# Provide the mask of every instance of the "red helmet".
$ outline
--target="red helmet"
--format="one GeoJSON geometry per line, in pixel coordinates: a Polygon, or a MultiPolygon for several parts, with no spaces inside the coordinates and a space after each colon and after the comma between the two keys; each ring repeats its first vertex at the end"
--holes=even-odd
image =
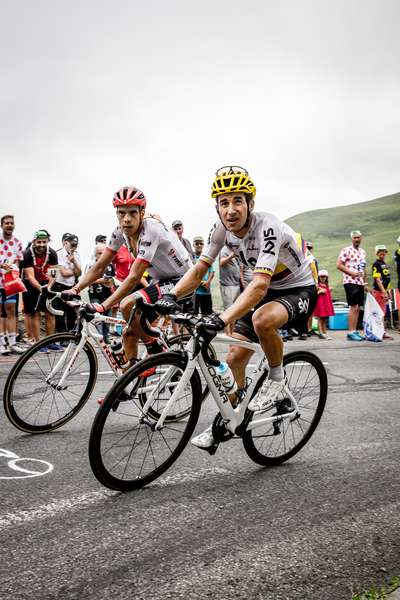
{"type": "Polygon", "coordinates": [[[113,207],[124,206],[129,206],[136,205],[145,208],[146,206],[146,198],[142,191],[134,187],[123,187],[117,191],[114,195],[113,200],[113,207]]]}

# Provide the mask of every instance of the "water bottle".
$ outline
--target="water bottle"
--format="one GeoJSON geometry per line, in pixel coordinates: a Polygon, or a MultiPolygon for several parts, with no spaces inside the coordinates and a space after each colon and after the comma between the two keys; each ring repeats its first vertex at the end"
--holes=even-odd
{"type": "Polygon", "coordinates": [[[114,358],[119,367],[122,368],[128,363],[128,359],[124,351],[124,349],[121,340],[116,339],[112,341],[111,346],[111,351],[114,358]]]}
{"type": "Polygon", "coordinates": [[[237,385],[232,372],[230,368],[226,362],[220,362],[220,365],[216,369],[217,374],[218,374],[225,389],[226,393],[234,393],[237,389],[237,385]]]}

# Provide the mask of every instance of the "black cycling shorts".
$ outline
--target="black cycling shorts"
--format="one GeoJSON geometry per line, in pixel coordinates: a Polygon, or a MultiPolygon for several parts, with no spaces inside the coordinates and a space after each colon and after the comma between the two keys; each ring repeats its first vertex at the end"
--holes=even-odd
{"type": "Polygon", "coordinates": [[[39,300],[40,292],[27,281],[25,279],[24,282],[27,291],[23,293],[23,298],[24,314],[34,314],[38,312],[43,312],[47,310],[46,305],[46,299],[44,295],[39,300]]]}
{"type": "Polygon", "coordinates": [[[364,286],[362,285],[348,283],[344,285],[347,303],[349,306],[353,306],[357,305],[361,307],[364,305],[364,286]]]}
{"type": "Polygon", "coordinates": [[[313,313],[315,309],[317,298],[317,290],[315,285],[303,287],[291,288],[280,290],[268,289],[267,294],[259,304],[236,322],[233,329],[237,333],[242,335],[252,342],[258,343],[259,339],[254,329],[252,318],[255,311],[260,307],[272,301],[280,302],[286,309],[288,313],[288,320],[284,326],[298,328],[302,331],[308,319],[313,313]]]}

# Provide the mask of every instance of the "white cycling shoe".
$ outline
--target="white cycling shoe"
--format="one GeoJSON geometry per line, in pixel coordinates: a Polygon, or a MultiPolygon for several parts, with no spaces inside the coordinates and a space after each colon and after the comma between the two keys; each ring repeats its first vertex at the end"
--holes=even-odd
{"type": "Polygon", "coordinates": [[[216,444],[215,440],[212,434],[212,424],[206,430],[191,439],[191,444],[201,449],[205,449],[207,450],[212,447],[216,444]]]}
{"type": "Polygon", "coordinates": [[[273,404],[285,390],[287,383],[287,379],[285,378],[279,382],[270,379],[266,379],[261,387],[259,392],[251,401],[248,406],[248,409],[252,411],[262,411],[270,408],[273,404]]]}

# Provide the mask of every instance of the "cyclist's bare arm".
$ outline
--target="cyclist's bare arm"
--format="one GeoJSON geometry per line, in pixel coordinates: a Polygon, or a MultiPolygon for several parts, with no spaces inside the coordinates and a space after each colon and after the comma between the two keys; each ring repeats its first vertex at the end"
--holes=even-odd
{"type": "Polygon", "coordinates": [[[220,318],[227,324],[234,322],[246,314],[260,302],[266,294],[268,289],[271,278],[270,275],[258,273],[254,273],[253,279],[230,307],[220,314],[220,318]]]}
{"type": "Polygon", "coordinates": [[[201,259],[189,269],[178,283],[171,292],[175,294],[179,298],[183,297],[192,292],[200,285],[203,278],[209,269],[210,265],[201,259]]]}
{"type": "Polygon", "coordinates": [[[105,310],[107,310],[119,302],[131,293],[134,288],[140,283],[144,273],[148,267],[148,262],[136,259],[133,263],[127,277],[114,293],[102,303],[105,310]]]}
{"type": "Polygon", "coordinates": [[[104,273],[106,268],[112,261],[116,253],[107,247],[103,253],[92,267],[88,271],[82,278],[77,285],[72,289],[78,293],[102,277],[104,273]]]}

